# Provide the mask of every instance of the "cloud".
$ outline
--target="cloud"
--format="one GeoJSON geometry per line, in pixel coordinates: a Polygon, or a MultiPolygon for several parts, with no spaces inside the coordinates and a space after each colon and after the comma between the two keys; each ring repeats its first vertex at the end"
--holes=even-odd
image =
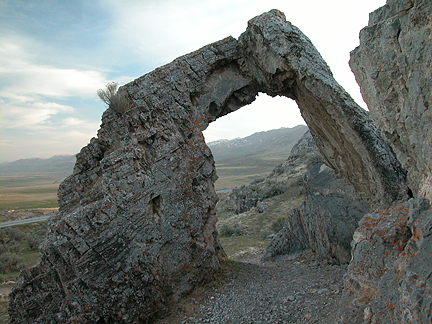
{"type": "Polygon", "coordinates": [[[105,75],[101,71],[89,70],[65,69],[33,62],[37,58],[33,58],[28,54],[29,50],[10,40],[4,38],[0,40],[0,71],[3,80],[0,84],[2,89],[1,96],[24,95],[35,95],[51,97],[80,96],[89,96],[94,95],[95,91],[107,83],[105,75]]]}
{"type": "Polygon", "coordinates": [[[149,0],[145,1],[106,1],[113,18],[113,24],[107,31],[113,44],[123,44],[112,49],[115,54],[126,53],[131,60],[140,60],[149,70],[170,62],[177,57],[188,53],[208,44],[219,40],[231,35],[236,38],[246,30],[248,20],[264,12],[275,8],[284,12],[288,20],[295,24],[311,39],[331,68],[336,78],[357,101],[364,106],[357,84],[348,66],[349,54],[358,44],[358,36],[360,29],[367,25],[369,13],[385,3],[385,0],[365,0],[361,2],[342,0],[316,1],[272,0],[211,0],[207,1],[189,0],[180,1],[174,0],[149,0]]]}
{"type": "Polygon", "coordinates": [[[32,55],[31,44],[18,37],[14,40],[3,36],[0,40],[0,73],[2,77],[0,81],[0,129],[2,141],[0,141],[1,161],[12,160],[14,156],[18,158],[35,156],[40,157],[48,157],[55,154],[75,153],[92,137],[96,135],[96,131],[99,127],[100,114],[93,121],[90,113],[84,111],[82,106],[88,106],[90,102],[96,102],[96,90],[103,87],[108,81],[103,72],[89,69],[82,70],[70,68],[63,68],[38,63],[38,58],[32,55]],[[66,148],[73,151],[66,152],[66,148]]]}
{"type": "Polygon", "coordinates": [[[137,58],[143,59],[144,64],[154,67],[168,63],[177,57],[188,53],[208,44],[219,40],[234,33],[238,34],[246,28],[247,19],[240,19],[244,14],[235,8],[241,7],[248,8],[249,4],[246,0],[237,1],[233,9],[227,0],[207,1],[188,0],[182,1],[172,0],[150,1],[128,1],[126,6],[125,2],[111,1],[107,2],[110,6],[114,21],[112,27],[109,32],[114,43],[122,42],[122,47],[116,49],[124,51],[131,55],[131,52],[137,58]],[[237,26],[233,31],[233,25],[237,26]]]}
{"type": "MultiPolygon", "coordinates": [[[[123,84],[145,73],[182,55],[230,35],[237,37],[246,30],[248,19],[274,8],[282,10],[289,21],[296,25],[311,39],[330,66],[336,78],[358,102],[362,102],[356,82],[348,66],[349,53],[358,43],[358,31],[367,24],[368,13],[385,4],[385,0],[365,0],[360,2],[352,0],[305,1],[291,0],[168,0],[124,1],[110,0],[68,2],[58,0],[47,3],[38,1],[0,1],[1,12],[0,25],[2,32],[0,39],[0,160],[33,156],[48,157],[55,154],[76,153],[96,132],[104,105],[97,101],[96,90],[104,87],[108,81],[116,81],[123,84]]],[[[278,104],[278,98],[264,100],[260,97],[257,102],[211,124],[206,131],[206,138],[229,138],[248,135],[266,128],[292,127],[291,123],[302,123],[294,103],[278,104]]]]}
{"type": "Polygon", "coordinates": [[[31,129],[36,129],[45,126],[49,123],[51,117],[60,113],[73,113],[74,109],[72,107],[58,104],[54,102],[44,102],[31,100],[23,103],[24,97],[20,100],[19,104],[2,102],[2,108],[0,112],[1,116],[0,126],[5,129],[15,128],[24,129],[22,128],[31,129]]]}

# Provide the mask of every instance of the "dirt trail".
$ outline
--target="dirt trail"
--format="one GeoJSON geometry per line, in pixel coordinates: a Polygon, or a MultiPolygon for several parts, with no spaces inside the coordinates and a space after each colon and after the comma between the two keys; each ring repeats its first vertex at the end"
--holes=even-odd
{"type": "Polygon", "coordinates": [[[217,281],[197,290],[185,299],[181,301],[170,316],[157,321],[156,324],[181,323],[185,324],[194,323],[307,323],[334,323],[343,286],[342,278],[347,266],[328,265],[313,261],[308,261],[303,259],[261,263],[256,260],[248,260],[248,262],[224,262],[224,270],[217,281]]]}

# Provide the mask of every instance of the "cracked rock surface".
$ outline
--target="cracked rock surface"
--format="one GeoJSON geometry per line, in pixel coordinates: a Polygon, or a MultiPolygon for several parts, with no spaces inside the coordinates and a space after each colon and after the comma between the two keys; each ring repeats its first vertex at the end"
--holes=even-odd
{"type": "Polygon", "coordinates": [[[211,280],[220,267],[219,258],[224,255],[215,230],[215,206],[217,199],[213,184],[216,179],[213,157],[202,136],[202,131],[214,120],[252,102],[259,92],[290,97],[296,101],[326,162],[374,204],[388,205],[392,200],[405,198],[407,190],[404,171],[366,111],[362,110],[333,78],[328,67],[307,37],[287,21],[281,11],[273,10],[251,20],[246,31],[238,40],[229,37],[186,55],[127,84],[118,91],[131,102],[127,110],[121,111],[112,106],[103,114],[101,127],[97,135],[78,155],[73,174],[59,186],[59,214],[50,219],[47,237],[41,246],[42,258],[39,264],[21,273],[12,292],[9,310],[12,323],[129,323],[148,322],[161,311],[165,310],[200,283],[211,280]]]}
{"type": "Polygon", "coordinates": [[[432,28],[432,2],[427,0],[421,1],[403,0],[388,0],[386,5],[371,13],[368,26],[363,29],[360,34],[360,45],[351,54],[350,65],[360,86],[363,97],[379,129],[384,133],[387,140],[392,146],[403,166],[408,171],[409,185],[414,193],[414,197],[425,197],[432,200],[432,178],[430,173],[432,166],[432,139],[429,135],[432,130],[432,68],[432,44],[431,40],[432,28]]]}

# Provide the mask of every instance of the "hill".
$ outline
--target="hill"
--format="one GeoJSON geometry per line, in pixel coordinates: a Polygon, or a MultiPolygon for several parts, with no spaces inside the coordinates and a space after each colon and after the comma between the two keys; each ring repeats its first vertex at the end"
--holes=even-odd
{"type": "Polygon", "coordinates": [[[75,155],[63,155],[61,156],[54,156],[48,159],[33,158],[31,159],[23,159],[8,163],[4,163],[0,165],[0,209],[34,208],[51,207],[57,207],[57,191],[59,185],[63,179],[71,174],[75,163],[75,155]]]}
{"type": "Polygon", "coordinates": [[[237,159],[240,156],[245,157],[255,155],[264,155],[268,156],[275,155],[277,156],[284,155],[284,160],[288,157],[291,149],[308,129],[306,125],[299,125],[293,128],[281,128],[279,129],[255,133],[245,138],[238,138],[231,140],[220,140],[208,143],[208,145],[211,149],[217,163],[222,163],[227,160],[237,159]]]}
{"type": "Polygon", "coordinates": [[[36,158],[26,159],[21,159],[13,162],[0,164],[0,174],[21,173],[32,173],[47,172],[64,173],[71,174],[75,163],[75,155],[57,155],[47,159],[36,158]]]}
{"type": "Polygon", "coordinates": [[[244,138],[239,138],[231,140],[221,140],[208,143],[208,145],[212,151],[216,164],[216,170],[219,178],[215,185],[217,190],[240,186],[265,177],[270,174],[274,167],[286,160],[289,155],[292,148],[308,129],[306,125],[299,125],[292,128],[283,128],[263,132],[259,132],[244,138]]]}

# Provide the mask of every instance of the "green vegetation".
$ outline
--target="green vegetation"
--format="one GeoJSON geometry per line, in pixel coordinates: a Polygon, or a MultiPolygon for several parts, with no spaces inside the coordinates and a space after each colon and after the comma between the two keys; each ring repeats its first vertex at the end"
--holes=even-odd
{"type": "Polygon", "coordinates": [[[102,101],[108,105],[108,107],[113,109],[119,113],[124,114],[130,107],[130,100],[125,92],[118,92],[118,83],[114,82],[106,83],[106,90],[100,89],[97,92],[97,94],[102,101]]]}
{"type": "Polygon", "coordinates": [[[218,221],[216,225],[221,243],[228,257],[233,260],[243,260],[248,257],[260,258],[274,235],[282,229],[291,210],[300,206],[304,200],[303,185],[303,177],[309,166],[316,163],[323,158],[314,154],[309,155],[299,158],[290,159],[275,168],[268,177],[256,180],[247,185],[235,188],[230,192],[220,193],[217,208],[218,221]]]}
{"type": "Polygon", "coordinates": [[[1,228],[0,231],[0,282],[3,283],[15,279],[21,268],[32,266],[39,258],[38,246],[41,243],[45,236],[47,225],[45,221],[41,223],[35,223],[11,227],[1,228]]]}
{"type": "Polygon", "coordinates": [[[0,323],[7,323],[8,319],[7,306],[9,299],[8,295],[19,273],[22,268],[28,268],[34,265],[40,258],[40,254],[38,250],[39,245],[45,237],[47,224],[43,222],[4,228],[0,228],[0,323]]]}
{"type": "Polygon", "coordinates": [[[239,214],[236,214],[229,209],[229,193],[219,194],[220,202],[217,208],[217,213],[218,221],[216,226],[219,234],[220,241],[229,259],[236,260],[241,260],[252,255],[258,255],[264,251],[270,242],[273,235],[279,231],[283,226],[286,220],[287,215],[291,209],[299,206],[303,201],[303,195],[300,189],[294,190],[293,188],[283,193],[264,200],[260,206],[251,208],[250,210],[239,214]]]}
{"type": "Polygon", "coordinates": [[[241,225],[237,223],[231,224],[227,223],[223,223],[219,228],[219,235],[223,237],[236,236],[240,236],[244,234],[244,232],[241,225]]]}

